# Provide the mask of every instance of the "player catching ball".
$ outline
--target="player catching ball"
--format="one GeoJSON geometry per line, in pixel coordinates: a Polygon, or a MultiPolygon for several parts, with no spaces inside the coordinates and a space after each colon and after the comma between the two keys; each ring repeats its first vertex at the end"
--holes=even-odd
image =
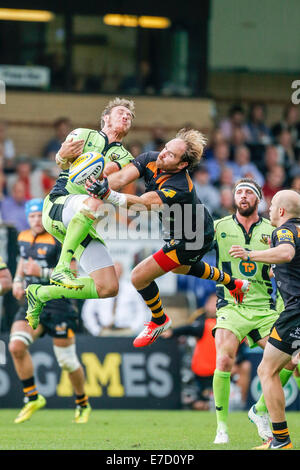
{"type": "Polygon", "coordinates": [[[219,269],[204,263],[201,259],[212,247],[214,235],[213,221],[208,211],[201,203],[196,194],[193,183],[187,170],[200,162],[206,141],[204,137],[199,131],[182,129],[171,141],[167,142],[164,149],[160,152],[151,152],[145,153],[136,158],[132,163],[118,173],[110,175],[107,179],[102,182],[87,183],[88,192],[96,198],[101,198],[119,207],[130,207],[134,205],[136,209],[150,211],[159,209],[162,222],[170,221],[164,244],[160,250],[137,265],[132,272],[132,282],[152,312],[151,320],[133,343],[135,347],[146,346],[154,342],[163,331],[170,327],[171,319],[165,314],[157,285],[155,279],[170,271],[194,276],[215,281],[225,285],[237,302],[241,302],[248,289],[248,281],[236,279],[219,269]],[[129,183],[136,180],[143,176],[146,186],[146,192],[142,197],[115,192],[129,183]]]}
{"type": "Polygon", "coordinates": [[[63,170],[49,195],[45,198],[43,210],[43,225],[47,231],[62,243],[61,255],[56,266],[51,275],[50,281],[58,285],[44,286],[37,284],[30,285],[27,290],[28,306],[27,319],[34,330],[38,325],[40,316],[44,303],[52,299],[71,298],[85,299],[90,298],[103,298],[116,296],[118,289],[118,281],[113,262],[103,240],[94,228],[94,224],[102,213],[101,208],[102,202],[89,197],[84,187],[71,182],[68,169],[72,160],[83,152],[95,151],[103,155],[105,162],[105,174],[107,175],[118,170],[129,163],[133,158],[129,152],[123,147],[122,140],[129,132],[134,116],[134,102],[124,99],[116,98],[108,103],[101,116],[102,131],[97,131],[89,129],[77,129],[69,135],[80,140],[64,142],[57,157],[57,161],[63,170]],[[81,267],[90,277],[81,277],[79,283],[70,268],[70,264],[73,257],[77,259],[81,267]]]}

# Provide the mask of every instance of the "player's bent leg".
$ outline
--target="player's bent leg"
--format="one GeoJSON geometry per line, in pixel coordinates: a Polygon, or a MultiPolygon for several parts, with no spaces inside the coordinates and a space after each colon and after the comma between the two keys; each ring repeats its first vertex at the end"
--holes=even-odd
{"type": "Polygon", "coordinates": [[[28,348],[35,338],[41,334],[42,328],[35,332],[31,329],[26,321],[22,320],[18,320],[13,323],[10,336],[9,346],[9,350],[12,357],[15,369],[19,379],[22,383],[24,396],[25,405],[20,411],[14,422],[18,424],[29,420],[34,412],[44,407],[46,403],[46,401],[44,397],[38,393],[35,383],[34,376],[34,368],[31,356],[28,350],[28,348]]]}
{"type": "Polygon", "coordinates": [[[229,406],[230,386],[230,380],[231,372],[236,356],[239,344],[239,340],[232,331],[221,328],[217,328],[215,334],[215,340],[217,356],[216,361],[216,368],[213,379],[213,389],[215,404],[217,423],[217,430],[214,442],[216,444],[225,444],[229,442],[228,429],[227,423],[229,406]]]}
{"type": "Polygon", "coordinates": [[[26,294],[28,301],[27,319],[30,325],[34,329],[38,326],[41,313],[45,303],[51,299],[70,298],[78,299],[97,298],[102,298],[111,297],[117,295],[118,289],[118,281],[112,260],[105,246],[99,240],[92,240],[84,250],[80,258],[79,262],[83,270],[91,277],[85,277],[79,278],[83,288],[77,289],[70,289],[64,286],[31,284],[26,290],[26,294]]]}
{"type": "Polygon", "coordinates": [[[156,262],[153,256],[150,256],[137,265],[133,270],[131,279],[133,284],[151,311],[152,315],[151,321],[146,323],[143,331],[136,338],[132,344],[136,347],[142,347],[152,344],[160,335],[162,333],[171,326],[171,319],[165,314],[160,297],[158,286],[154,280],[167,272],[156,262]]]}
{"type": "Polygon", "coordinates": [[[258,368],[258,375],[260,379],[267,407],[271,418],[273,431],[273,437],[265,444],[255,449],[285,449],[292,448],[292,444],[290,440],[285,414],[285,398],[279,375],[280,370],[290,361],[291,357],[290,355],[280,350],[268,342],[264,351],[263,358],[258,368]]]}
{"type": "Polygon", "coordinates": [[[70,268],[70,264],[80,243],[84,242],[97,218],[102,214],[103,201],[89,197],[77,195],[78,196],[71,196],[65,203],[62,215],[62,219],[64,224],[67,228],[59,260],[55,268],[52,273],[50,281],[51,283],[75,289],[83,287],[79,280],[75,277],[70,268]]]}
{"type": "Polygon", "coordinates": [[[53,342],[54,344],[53,348],[58,363],[62,370],[66,370],[67,371],[76,396],[75,405],[76,403],[74,422],[82,424],[87,423],[91,412],[91,408],[84,390],[84,386],[85,378],[83,368],[79,361],[78,357],[76,353],[75,336],[71,338],[54,338],[53,342]]]}
{"type": "Polygon", "coordinates": [[[192,275],[199,278],[211,280],[223,285],[229,290],[230,294],[234,299],[235,303],[242,303],[245,295],[249,290],[250,282],[246,280],[236,279],[224,271],[220,270],[216,267],[210,265],[203,261],[198,261],[197,263],[193,264],[187,274],[192,275]]]}
{"type": "MultiPolygon", "coordinates": [[[[267,441],[272,438],[273,434],[270,425],[268,410],[264,398],[264,394],[262,393],[259,398],[257,402],[249,409],[248,416],[250,421],[256,425],[258,433],[262,440],[267,441]]],[[[295,366],[291,360],[290,362],[286,364],[284,368],[281,369],[279,376],[282,387],[284,387],[289,380],[292,375],[295,366]]],[[[267,336],[258,341],[258,345],[264,349],[266,345],[269,336],[267,336]]]]}

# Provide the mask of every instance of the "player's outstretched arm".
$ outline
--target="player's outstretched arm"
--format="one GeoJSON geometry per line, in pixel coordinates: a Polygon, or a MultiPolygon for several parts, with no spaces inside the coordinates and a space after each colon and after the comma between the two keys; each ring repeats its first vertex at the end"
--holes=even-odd
{"type": "Polygon", "coordinates": [[[276,247],[265,250],[257,251],[247,251],[242,247],[238,245],[233,245],[229,251],[229,254],[234,258],[240,258],[246,261],[253,261],[262,262],[270,264],[281,264],[290,262],[294,258],[295,254],[295,248],[290,244],[286,243],[282,243],[276,247]]]}
{"type": "Polygon", "coordinates": [[[140,178],[140,174],[136,166],[131,163],[130,163],[124,167],[119,171],[109,175],[108,178],[109,188],[115,191],[118,191],[128,184],[132,183],[132,182],[138,180],[136,179],[140,178]]]}
{"type": "Polygon", "coordinates": [[[137,196],[128,194],[120,193],[113,190],[111,188],[108,181],[108,178],[105,178],[101,181],[93,180],[86,183],[85,187],[89,195],[95,198],[101,199],[112,204],[116,206],[128,208],[134,206],[135,211],[143,211],[158,210],[163,204],[163,202],[157,193],[154,191],[146,193],[141,196],[137,196]]]}

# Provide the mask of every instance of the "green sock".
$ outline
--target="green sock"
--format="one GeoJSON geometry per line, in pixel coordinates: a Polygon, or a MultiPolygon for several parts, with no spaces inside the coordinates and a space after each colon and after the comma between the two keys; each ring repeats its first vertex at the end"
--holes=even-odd
{"type": "Polygon", "coordinates": [[[216,410],[217,424],[219,429],[227,430],[227,422],[229,405],[230,387],[230,379],[231,373],[223,371],[216,369],[214,373],[213,382],[213,390],[216,410]]]}
{"type": "MultiPolygon", "coordinates": [[[[267,412],[267,408],[265,403],[264,396],[262,393],[259,399],[255,405],[255,408],[259,415],[267,412]]],[[[286,369],[283,368],[280,372],[280,374],[279,375],[282,386],[284,387],[290,378],[293,372],[293,371],[286,369]]]]}
{"type": "Polygon", "coordinates": [[[46,302],[53,299],[69,298],[78,299],[99,298],[94,280],[88,277],[84,278],[84,277],[79,280],[83,284],[83,288],[77,289],[70,289],[62,286],[52,285],[40,286],[37,291],[38,298],[43,302],[46,302]]]}
{"type": "Polygon", "coordinates": [[[72,259],[77,248],[81,242],[85,239],[89,232],[92,225],[93,225],[94,221],[78,211],[73,217],[69,223],[64,241],[62,245],[62,248],[59,260],[57,265],[64,264],[70,265],[72,259]]]}

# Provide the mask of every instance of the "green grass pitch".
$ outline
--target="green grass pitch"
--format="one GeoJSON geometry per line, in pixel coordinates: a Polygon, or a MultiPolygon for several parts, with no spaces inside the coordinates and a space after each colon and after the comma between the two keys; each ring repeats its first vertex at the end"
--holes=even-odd
{"type": "MultiPolygon", "coordinates": [[[[74,411],[70,410],[45,410],[37,411],[28,422],[21,424],[12,423],[19,410],[0,410],[0,450],[158,450],[214,450],[218,449],[227,450],[248,450],[261,443],[256,431],[256,427],[248,420],[246,412],[235,412],[230,414],[229,423],[230,443],[226,445],[213,445],[215,434],[215,417],[213,412],[139,410],[93,410],[88,424],[76,424],[72,422],[74,411]]],[[[300,425],[299,412],[288,412],[287,418],[293,444],[295,449],[300,449],[300,425]]]]}

